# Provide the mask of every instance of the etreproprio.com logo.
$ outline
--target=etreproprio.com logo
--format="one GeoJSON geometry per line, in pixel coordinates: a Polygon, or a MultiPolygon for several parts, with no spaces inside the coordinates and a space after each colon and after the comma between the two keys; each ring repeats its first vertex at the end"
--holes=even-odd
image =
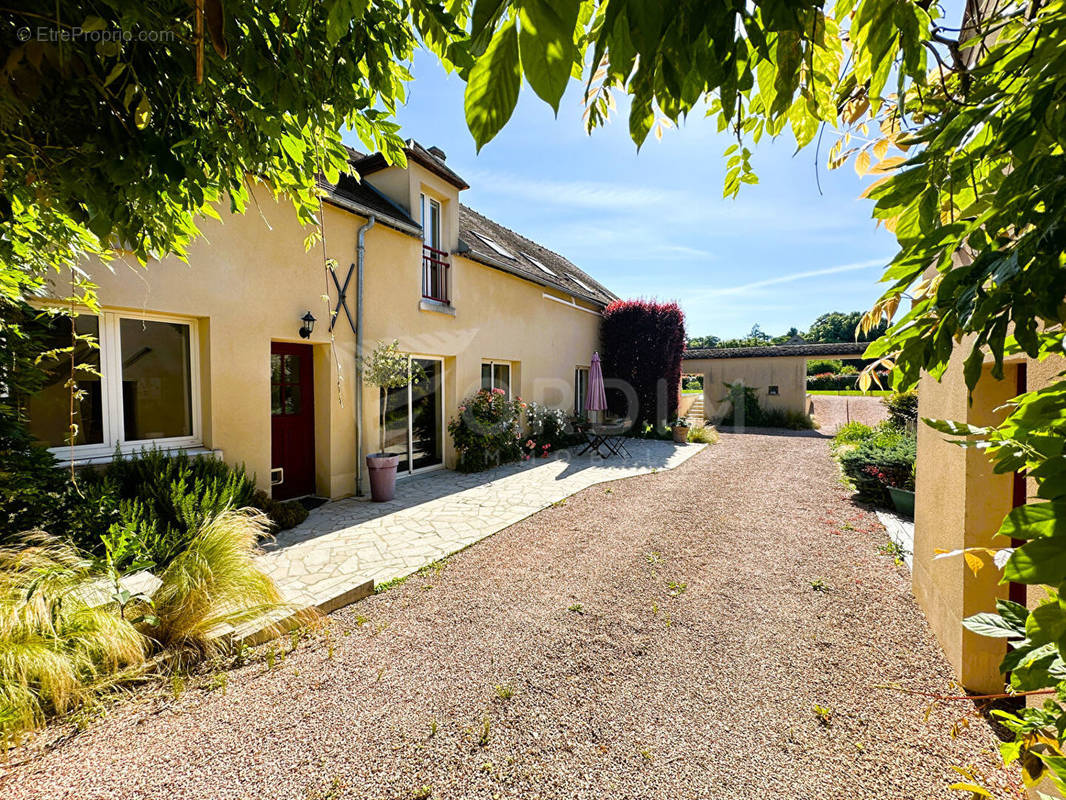
{"type": "Polygon", "coordinates": [[[127,30],[115,27],[100,27],[86,28],[78,26],[68,27],[42,26],[33,27],[25,26],[18,29],[17,37],[21,43],[31,41],[57,43],[63,42],[92,44],[99,43],[160,42],[170,42],[175,40],[175,32],[165,30],[127,30]]]}

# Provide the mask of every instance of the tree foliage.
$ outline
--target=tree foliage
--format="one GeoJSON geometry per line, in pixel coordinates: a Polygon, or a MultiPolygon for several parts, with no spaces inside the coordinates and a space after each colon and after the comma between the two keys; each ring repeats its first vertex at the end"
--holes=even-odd
{"type": "Polygon", "coordinates": [[[39,289],[49,276],[73,277],[70,294],[92,307],[95,295],[72,267],[87,254],[141,261],[168,254],[183,256],[201,217],[216,217],[220,201],[240,212],[247,206],[250,182],[262,181],[291,200],[301,222],[311,225],[318,217],[317,176],[333,180],[348,166],[340,130],[351,128],[366,146],[402,163],[402,140],[390,115],[405,96],[406,66],[419,37],[444,57],[462,58],[460,23],[465,19],[428,0],[399,3],[354,0],[220,1],[73,0],[52,6],[20,0],[8,4],[0,21],[4,79],[0,87],[0,300],[15,301],[39,289]]]}
{"type": "MultiPolygon", "coordinates": [[[[969,3],[965,20],[944,20],[941,6],[928,0],[839,0],[834,4],[782,0],[712,3],[684,0],[665,6],[655,0],[608,0],[581,4],[573,34],[578,54],[571,67],[584,80],[587,126],[603,125],[616,107],[615,94],[629,95],[629,130],[636,144],[693,113],[706,114],[737,140],[726,151],[725,195],[735,195],[743,183],[754,183],[752,145],[788,131],[801,148],[828,133],[830,168],[852,163],[859,174],[877,177],[866,191],[878,221],[895,234],[900,249],[885,270],[883,295],[861,322],[863,334],[886,322],[889,330],[865,354],[893,370],[896,389],[912,387],[924,371],[939,379],[954,360],[962,360],[967,385],[973,390],[989,362],[993,377],[1002,379],[1004,358],[1017,354],[1040,360],[1063,355],[1066,284],[1066,153],[1066,4],[1061,0],[1021,3],[969,3]]],[[[1038,486],[1036,501],[1012,512],[999,532],[1025,543],[997,554],[1006,580],[1047,586],[1049,599],[1035,610],[1003,605],[995,627],[1010,628],[1013,647],[1002,665],[1015,689],[1047,689],[1047,705],[1008,719],[1018,736],[1004,751],[1008,759],[1022,756],[1029,779],[1046,770],[1065,789],[1066,605],[1057,592],[1066,579],[1066,382],[1062,373],[1054,382],[1014,398],[1002,425],[980,429],[940,420],[936,427],[988,452],[1000,473],[1024,469],[1038,486]]],[[[492,8],[473,29],[484,40],[500,36],[517,3],[477,3],[492,8]]],[[[541,66],[519,64],[529,83],[541,66]]],[[[480,146],[492,136],[471,127],[480,146]]]]}

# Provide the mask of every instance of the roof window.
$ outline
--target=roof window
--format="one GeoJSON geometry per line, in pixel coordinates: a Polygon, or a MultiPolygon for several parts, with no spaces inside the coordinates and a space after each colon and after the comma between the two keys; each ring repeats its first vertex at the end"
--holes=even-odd
{"type": "Polygon", "coordinates": [[[522,253],[523,257],[535,266],[545,273],[555,277],[559,277],[557,273],[546,266],[535,258],[525,253],[522,253]]]}
{"type": "Polygon", "coordinates": [[[511,260],[518,260],[511,253],[489,237],[475,231],[471,231],[474,235],[499,255],[500,255],[511,260]]]}

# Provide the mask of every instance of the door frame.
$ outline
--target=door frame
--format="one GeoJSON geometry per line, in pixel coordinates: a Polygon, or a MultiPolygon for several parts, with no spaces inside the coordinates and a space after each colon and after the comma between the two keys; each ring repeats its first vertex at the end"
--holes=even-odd
{"type": "MultiPolygon", "coordinates": [[[[309,476],[310,492],[285,499],[285,501],[300,497],[317,496],[319,485],[317,468],[318,446],[318,430],[315,364],[315,345],[305,342],[297,342],[271,339],[270,344],[270,359],[275,355],[275,347],[288,348],[298,348],[301,355],[306,354],[308,369],[307,381],[310,390],[306,398],[310,406],[311,434],[308,438],[310,453],[310,467],[311,471],[309,476]]],[[[270,494],[273,498],[273,489],[276,485],[273,480],[275,468],[273,461],[274,416],[271,410],[271,452],[269,476],[270,480],[270,494]]],[[[272,375],[269,380],[268,391],[273,389],[272,375]]],[[[282,353],[279,355],[292,355],[295,353],[282,353]]]]}
{"type": "Polygon", "coordinates": [[[444,468],[444,446],[447,427],[444,384],[445,370],[445,357],[410,353],[408,357],[408,368],[410,374],[411,362],[415,359],[437,361],[440,365],[440,384],[439,388],[441,428],[440,432],[441,450],[441,462],[416,469],[411,469],[413,442],[412,388],[410,381],[405,388],[406,392],[408,413],[407,418],[407,449],[405,457],[407,467],[397,470],[397,475],[402,478],[420,474],[444,468]]]}

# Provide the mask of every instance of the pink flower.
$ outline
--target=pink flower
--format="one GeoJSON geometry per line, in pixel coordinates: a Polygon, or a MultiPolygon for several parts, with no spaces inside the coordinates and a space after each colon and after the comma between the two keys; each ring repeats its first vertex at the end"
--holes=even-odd
{"type": "Polygon", "coordinates": [[[458,407],[458,410],[461,412],[465,412],[467,407],[462,405],[458,407]]]}
{"type": "Polygon", "coordinates": [[[495,394],[501,395],[505,394],[504,390],[499,388],[495,388],[491,391],[495,394]]]}
{"type": "Polygon", "coordinates": [[[531,440],[527,440],[526,445],[527,448],[531,448],[535,447],[535,443],[534,441],[530,439],[531,440]]]}

